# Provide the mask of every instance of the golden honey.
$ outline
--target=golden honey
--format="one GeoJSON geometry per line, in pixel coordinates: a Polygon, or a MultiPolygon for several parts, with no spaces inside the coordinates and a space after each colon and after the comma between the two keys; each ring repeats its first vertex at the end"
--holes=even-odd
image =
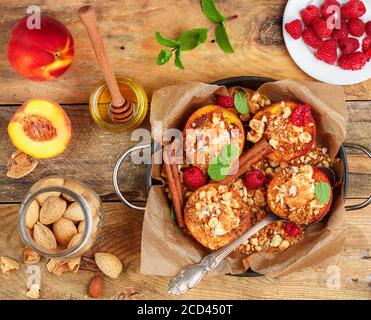
{"type": "Polygon", "coordinates": [[[100,81],[96,86],[90,96],[89,107],[92,118],[101,128],[113,132],[123,132],[132,130],[139,126],[143,121],[147,113],[148,107],[148,99],[145,91],[141,85],[132,79],[121,76],[116,76],[117,82],[122,96],[133,104],[133,113],[130,119],[126,122],[122,124],[118,124],[112,121],[111,116],[111,99],[109,91],[104,80],[100,81]]]}

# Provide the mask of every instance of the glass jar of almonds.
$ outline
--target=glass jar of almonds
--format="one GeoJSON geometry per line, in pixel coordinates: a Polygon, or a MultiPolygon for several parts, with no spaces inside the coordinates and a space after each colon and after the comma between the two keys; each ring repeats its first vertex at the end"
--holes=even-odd
{"type": "Polygon", "coordinates": [[[26,246],[43,256],[50,258],[59,259],[78,257],[88,250],[93,244],[103,222],[103,214],[102,205],[99,196],[89,187],[75,178],[58,176],[51,176],[38,181],[30,189],[27,193],[21,205],[19,213],[19,228],[21,237],[26,246]]]}

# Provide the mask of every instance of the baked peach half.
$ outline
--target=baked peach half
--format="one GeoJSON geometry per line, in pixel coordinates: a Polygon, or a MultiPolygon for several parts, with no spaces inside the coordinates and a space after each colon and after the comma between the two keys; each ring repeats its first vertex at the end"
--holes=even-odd
{"type": "Polygon", "coordinates": [[[48,158],[53,157],[63,152],[70,142],[72,134],[72,129],[70,121],[64,110],[57,104],[49,100],[41,99],[33,99],[24,103],[13,116],[8,126],[8,133],[11,140],[18,149],[35,158],[48,158]]]}
{"type": "Polygon", "coordinates": [[[309,224],[321,220],[328,212],[331,206],[333,194],[330,182],[326,174],[313,166],[309,165],[304,165],[298,167],[294,166],[274,176],[269,184],[267,194],[267,202],[273,213],[283,218],[299,224],[309,224]]]}
{"type": "Polygon", "coordinates": [[[310,106],[299,104],[293,101],[286,100],[271,105],[258,112],[250,122],[251,131],[247,135],[247,140],[257,143],[264,135],[274,150],[274,152],[268,156],[268,159],[275,162],[287,162],[291,160],[307,154],[316,140],[316,126],[312,115],[310,106]]]}
{"type": "Polygon", "coordinates": [[[233,144],[238,146],[239,155],[243,152],[245,137],[244,128],[241,121],[236,114],[222,107],[214,105],[208,105],[199,109],[191,115],[186,124],[183,131],[184,144],[187,160],[191,163],[201,168],[207,168],[209,163],[216,157],[219,156],[223,147],[228,144],[233,144]]]}

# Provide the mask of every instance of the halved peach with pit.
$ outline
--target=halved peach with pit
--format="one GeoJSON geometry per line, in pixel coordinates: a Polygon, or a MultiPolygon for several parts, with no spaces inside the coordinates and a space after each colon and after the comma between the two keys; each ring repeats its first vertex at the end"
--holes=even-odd
{"type": "Polygon", "coordinates": [[[24,103],[13,116],[8,126],[8,133],[12,142],[17,148],[35,158],[51,158],[63,152],[70,142],[72,134],[72,129],[70,121],[66,113],[58,104],[46,99],[33,99],[24,103]]]}

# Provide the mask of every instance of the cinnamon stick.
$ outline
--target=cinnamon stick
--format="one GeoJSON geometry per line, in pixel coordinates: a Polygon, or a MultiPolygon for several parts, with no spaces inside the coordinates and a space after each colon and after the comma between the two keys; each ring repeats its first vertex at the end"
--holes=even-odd
{"type": "Polygon", "coordinates": [[[180,181],[179,172],[176,164],[170,164],[169,158],[167,152],[164,150],[163,154],[164,166],[165,171],[173,204],[177,220],[179,227],[184,228],[183,209],[183,194],[181,190],[181,186],[180,181]]]}
{"type": "Polygon", "coordinates": [[[265,158],[274,151],[267,141],[265,139],[261,140],[239,158],[239,168],[237,174],[227,176],[224,180],[218,182],[221,184],[225,184],[225,185],[229,184],[240,177],[243,174],[253,167],[257,163],[265,158]]]}

